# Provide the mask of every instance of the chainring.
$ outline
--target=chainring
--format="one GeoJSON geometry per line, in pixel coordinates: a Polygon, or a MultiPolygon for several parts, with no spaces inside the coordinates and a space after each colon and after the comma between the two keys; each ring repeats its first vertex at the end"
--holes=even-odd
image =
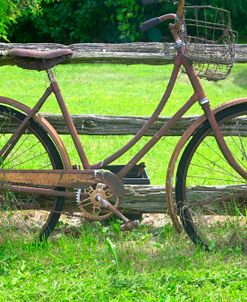
{"type": "Polygon", "coordinates": [[[115,197],[111,191],[108,186],[102,183],[99,183],[94,186],[90,186],[90,187],[84,190],[83,195],[84,198],[81,201],[81,192],[79,189],[77,192],[77,203],[81,213],[81,216],[85,219],[89,221],[102,221],[107,219],[114,213],[106,207],[102,206],[102,204],[98,201],[96,197],[99,196],[107,200],[117,209],[120,203],[120,199],[119,197],[115,197]]]}

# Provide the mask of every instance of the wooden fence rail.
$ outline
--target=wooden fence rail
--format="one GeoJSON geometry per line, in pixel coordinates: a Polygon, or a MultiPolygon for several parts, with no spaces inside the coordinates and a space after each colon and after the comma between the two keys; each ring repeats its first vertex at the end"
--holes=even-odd
{"type": "MultiPolygon", "coordinates": [[[[114,116],[80,115],[73,115],[72,117],[75,125],[79,134],[98,135],[127,135],[136,134],[139,129],[148,121],[148,117],[134,116],[114,116]]],[[[247,118],[241,118],[238,122],[238,126],[236,129],[236,124],[234,121],[223,124],[222,131],[225,135],[230,135],[234,134],[236,135],[247,136],[247,118]]],[[[181,136],[184,132],[199,116],[187,116],[189,117],[184,117],[173,126],[167,135],[170,136],[181,136]]],[[[58,115],[48,114],[44,115],[47,119],[55,128],[60,134],[68,134],[68,129],[66,126],[62,116],[58,115]]],[[[147,133],[146,136],[151,136],[155,134],[163,125],[169,121],[170,117],[160,117],[147,133]]]]}
{"type": "MultiPolygon", "coordinates": [[[[72,119],[79,134],[84,135],[129,135],[136,134],[139,129],[148,121],[148,117],[134,116],[113,116],[91,115],[72,115],[72,119]]],[[[243,137],[247,136],[247,118],[239,118],[237,127],[234,121],[225,123],[222,127],[222,132],[226,135],[240,135],[243,137]]],[[[187,116],[189,117],[184,117],[174,125],[168,133],[167,136],[181,136],[184,132],[199,116],[187,116]]],[[[62,115],[56,114],[42,114],[53,126],[59,134],[68,134],[69,132],[62,115]]],[[[153,136],[171,117],[160,117],[147,133],[146,136],[153,136]]],[[[0,123],[4,124],[4,131],[7,133],[13,133],[16,127],[16,125],[5,120],[3,123],[0,116],[0,123]]]]}
{"type": "MultiPolygon", "coordinates": [[[[165,190],[163,186],[133,185],[135,186],[125,186],[125,196],[124,201],[121,207],[125,212],[150,213],[167,213],[166,198],[165,190]]],[[[208,202],[217,200],[220,210],[221,201],[226,201],[229,197],[229,193],[231,196],[231,201],[233,200],[233,196],[236,196],[236,201],[238,200],[238,196],[243,196],[246,192],[247,186],[240,186],[232,186],[230,191],[228,186],[199,186],[190,188],[187,193],[190,198],[190,202],[197,202],[200,204],[206,201],[208,202]]],[[[225,211],[224,207],[221,208],[225,211]]]]}
{"type": "MultiPolygon", "coordinates": [[[[8,50],[12,48],[26,48],[44,50],[62,48],[68,48],[72,49],[74,53],[72,57],[65,62],[66,64],[91,63],[102,63],[135,64],[142,64],[161,65],[171,63],[175,56],[174,45],[171,43],[150,43],[141,42],[137,43],[115,44],[92,43],[84,44],[74,44],[66,46],[65,45],[44,43],[40,44],[33,43],[25,44],[0,43],[0,65],[15,65],[15,60],[7,55],[8,50]]],[[[247,45],[243,44],[236,45],[236,62],[243,63],[247,63],[247,45]]],[[[219,50],[220,52],[220,45],[219,50]]]]}
{"type": "MultiPolygon", "coordinates": [[[[167,213],[166,198],[165,190],[164,186],[138,185],[125,185],[125,195],[122,203],[119,208],[126,213],[167,213]]],[[[237,201],[237,196],[242,196],[245,194],[247,187],[245,186],[232,186],[230,191],[229,190],[229,187],[223,186],[212,187],[204,186],[198,186],[189,189],[188,193],[191,201],[201,203],[206,201],[208,202],[218,200],[218,211],[220,211],[220,207],[221,201],[225,201],[229,198],[229,191],[232,198],[235,196],[237,201]]],[[[75,200],[70,200],[65,203],[65,210],[70,212],[74,212],[78,211],[78,205],[75,200]]],[[[52,204],[48,197],[40,198],[39,201],[40,206],[44,209],[50,208],[52,204]]],[[[225,211],[224,206],[221,210],[225,211]]],[[[236,203],[232,205],[235,207],[236,203]]]]}

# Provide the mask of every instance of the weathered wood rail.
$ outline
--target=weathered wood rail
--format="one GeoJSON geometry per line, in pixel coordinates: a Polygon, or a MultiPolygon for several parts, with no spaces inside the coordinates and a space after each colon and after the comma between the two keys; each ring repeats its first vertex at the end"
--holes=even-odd
{"type": "MultiPolygon", "coordinates": [[[[98,135],[127,135],[136,134],[138,130],[140,130],[148,120],[148,117],[134,116],[108,116],[86,115],[73,115],[72,117],[75,125],[79,134],[98,135]]],[[[226,135],[231,135],[233,134],[238,135],[247,136],[247,118],[240,118],[238,124],[238,128],[236,128],[236,124],[234,121],[226,123],[222,128],[222,132],[226,135]]],[[[199,116],[187,116],[189,117],[184,117],[173,126],[167,135],[170,136],[181,136],[184,132],[199,116]]],[[[55,128],[60,134],[68,134],[68,129],[64,122],[62,115],[55,115],[47,114],[44,115],[47,119],[55,128]]],[[[170,117],[160,117],[147,133],[146,136],[151,136],[155,134],[163,125],[169,121],[170,117]]]]}
{"type": "MultiPolygon", "coordinates": [[[[167,213],[166,196],[164,186],[138,185],[125,185],[125,196],[121,205],[120,208],[122,210],[126,213],[167,213]]],[[[218,214],[220,209],[222,209],[222,213],[225,213],[225,207],[220,208],[221,201],[224,202],[233,200],[235,197],[235,202],[232,207],[235,208],[238,198],[241,205],[241,197],[245,196],[247,186],[232,186],[230,191],[229,187],[223,186],[212,187],[204,186],[190,188],[188,192],[191,202],[198,202],[198,204],[202,204],[209,203],[213,201],[217,200],[218,204],[218,214]]],[[[67,200],[65,203],[65,211],[74,212],[78,212],[78,206],[75,200],[67,200]]],[[[46,209],[51,208],[52,204],[48,197],[44,197],[39,200],[40,208],[46,209]]]]}
{"type": "MultiPolygon", "coordinates": [[[[133,185],[135,186],[125,186],[125,196],[121,207],[124,211],[128,212],[147,213],[167,213],[166,196],[164,186],[133,185]]],[[[226,202],[227,200],[232,201],[235,195],[235,201],[241,200],[241,197],[243,197],[247,190],[247,186],[242,186],[219,186],[215,187],[211,186],[203,186],[191,187],[187,193],[190,198],[190,202],[197,202],[198,204],[207,203],[217,200],[218,206],[221,202],[226,202]]],[[[233,207],[237,206],[235,204],[233,207]]],[[[224,211],[226,210],[222,208],[224,211]]]]}
{"type": "MultiPolygon", "coordinates": [[[[148,120],[148,117],[134,116],[117,116],[83,115],[72,115],[72,119],[79,134],[84,135],[129,135],[136,134],[148,120]]],[[[247,136],[247,118],[239,118],[237,129],[234,121],[226,123],[222,128],[223,135],[241,135],[242,137],[247,136]]],[[[174,125],[168,133],[167,136],[181,136],[184,132],[199,116],[189,116],[183,118],[174,125]]],[[[69,134],[69,131],[62,116],[58,114],[42,114],[53,126],[59,134],[69,134]]],[[[146,136],[153,136],[171,117],[160,117],[147,133],[146,136]]],[[[5,133],[13,133],[17,125],[4,120],[4,129],[5,133]]],[[[2,121],[0,116],[0,125],[2,121]]]]}
{"type": "MultiPolygon", "coordinates": [[[[172,63],[175,53],[173,43],[151,43],[139,42],[137,43],[115,44],[92,43],[67,45],[43,43],[39,44],[33,43],[28,44],[0,43],[0,65],[15,65],[15,60],[7,55],[8,50],[12,48],[26,48],[44,50],[63,48],[68,48],[72,49],[74,53],[72,57],[65,62],[65,64],[94,63],[141,64],[161,65],[172,63]]],[[[243,44],[236,45],[236,62],[243,63],[247,62],[247,45],[243,44]]]]}

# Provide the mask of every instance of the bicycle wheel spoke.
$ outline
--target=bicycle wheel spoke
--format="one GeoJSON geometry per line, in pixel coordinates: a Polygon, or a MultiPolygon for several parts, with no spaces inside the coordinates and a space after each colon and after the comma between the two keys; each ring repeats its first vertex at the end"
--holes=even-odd
{"type": "MultiPolygon", "coordinates": [[[[238,136],[240,143],[243,156],[247,161],[247,155],[245,150],[246,150],[244,143],[239,130],[239,121],[237,121],[237,127],[236,127],[238,131],[238,136]]],[[[245,117],[246,118],[247,120],[247,117],[245,117]]]]}
{"type": "Polygon", "coordinates": [[[86,207],[90,205],[92,205],[92,203],[91,202],[83,203],[85,202],[81,203],[82,208],[83,207],[86,207]]]}
{"type": "MultiPolygon", "coordinates": [[[[220,181],[224,181],[232,183],[232,182],[235,183],[243,183],[239,181],[227,180],[223,178],[213,178],[207,177],[207,180],[213,180],[220,181]]],[[[201,179],[205,179],[205,177],[196,175],[192,175],[188,174],[188,177],[191,178],[198,179],[196,178],[201,179]]]]}
{"type": "MultiPolygon", "coordinates": [[[[231,137],[231,138],[234,143],[234,144],[240,152],[242,154],[243,158],[247,159],[245,150],[241,149],[243,147],[241,145],[241,148],[239,146],[234,138],[235,137],[231,137]]],[[[243,162],[243,160],[242,160],[235,154],[236,159],[240,162],[242,162],[242,164],[246,170],[246,167],[243,162]]]]}
{"type": "Polygon", "coordinates": [[[51,168],[52,168],[52,164],[50,162],[49,164],[45,164],[41,166],[40,165],[40,170],[44,170],[50,167],[51,168]]]}
{"type": "Polygon", "coordinates": [[[240,179],[242,178],[235,176],[237,175],[230,174],[232,173],[225,173],[219,170],[213,169],[209,167],[204,166],[192,163],[191,166],[193,166],[197,167],[202,168],[211,172],[218,172],[224,175],[231,176],[236,179],[242,180],[240,179]]]}
{"type": "MultiPolygon", "coordinates": [[[[12,162],[13,161],[17,159],[25,154],[29,151],[33,149],[33,148],[39,144],[39,142],[36,142],[36,143],[32,145],[28,148],[24,150],[24,151],[20,153],[15,157],[13,158],[9,157],[9,160],[7,160],[5,165],[4,166],[6,165],[6,167],[12,158],[12,162]]],[[[14,152],[13,156],[17,153],[15,152],[14,152]]]]}
{"type": "Polygon", "coordinates": [[[19,164],[15,164],[11,167],[9,169],[15,168],[20,166],[24,164],[24,163],[31,162],[35,159],[39,158],[46,154],[46,152],[43,153],[38,155],[39,156],[34,156],[31,158],[30,158],[18,163],[19,164]]]}
{"type": "Polygon", "coordinates": [[[220,153],[214,149],[213,148],[208,142],[204,141],[202,143],[206,145],[207,149],[208,147],[210,151],[211,150],[214,154],[215,155],[217,155],[219,159],[220,159],[226,162],[227,163],[226,159],[225,158],[222,154],[223,153],[220,153]]]}
{"type": "Polygon", "coordinates": [[[247,154],[245,150],[246,150],[245,146],[244,145],[243,140],[242,140],[240,135],[238,136],[240,143],[242,152],[243,158],[245,158],[246,161],[247,159],[247,154]]]}
{"type": "MultiPolygon", "coordinates": [[[[218,164],[217,164],[213,161],[209,159],[205,156],[198,152],[197,151],[197,155],[201,157],[205,160],[211,163],[215,166],[219,168],[221,170],[228,174],[230,173],[224,168],[218,164]]],[[[224,162],[227,163],[227,162],[224,158],[224,162]]]]}
{"type": "MultiPolygon", "coordinates": [[[[7,157],[7,161],[5,158],[5,162],[6,166],[8,164],[10,160],[14,160],[18,158],[18,157],[23,155],[23,152],[25,153],[29,151],[30,149],[34,147],[35,146],[31,146],[28,150],[23,151],[22,149],[22,152],[17,153],[24,144],[28,138],[28,136],[27,136],[23,139],[22,139],[21,143],[15,148],[13,150],[10,154],[11,155],[7,157]],[[18,155],[15,157],[13,156],[18,155]]],[[[37,145],[40,143],[38,142],[35,144],[37,145]]]]}

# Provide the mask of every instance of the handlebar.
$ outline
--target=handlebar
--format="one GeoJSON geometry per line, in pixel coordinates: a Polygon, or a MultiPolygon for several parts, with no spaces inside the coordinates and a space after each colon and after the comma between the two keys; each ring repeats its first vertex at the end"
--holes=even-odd
{"type": "Polygon", "coordinates": [[[175,20],[177,19],[177,15],[175,14],[165,14],[167,15],[162,15],[162,16],[151,19],[143,23],[140,28],[141,28],[142,31],[145,31],[159,24],[168,20],[175,20]]]}
{"type": "MultiPolygon", "coordinates": [[[[178,38],[177,34],[179,31],[181,23],[180,20],[181,19],[183,18],[184,12],[185,0],[179,0],[176,14],[168,14],[158,17],[151,19],[143,23],[140,28],[141,28],[142,31],[145,31],[165,21],[170,20],[176,20],[176,22],[173,27],[174,31],[173,35],[174,34],[176,35],[176,39],[178,38]]],[[[147,5],[149,4],[162,2],[165,0],[141,0],[141,1],[143,5],[147,5]]]]}
{"type": "Polygon", "coordinates": [[[140,28],[142,30],[140,31],[145,31],[161,23],[160,18],[158,17],[151,19],[143,23],[140,28]]]}
{"type": "Polygon", "coordinates": [[[151,4],[164,2],[164,0],[141,0],[142,5],[147,6],[145,5],[150,5],[151,4]]]}

